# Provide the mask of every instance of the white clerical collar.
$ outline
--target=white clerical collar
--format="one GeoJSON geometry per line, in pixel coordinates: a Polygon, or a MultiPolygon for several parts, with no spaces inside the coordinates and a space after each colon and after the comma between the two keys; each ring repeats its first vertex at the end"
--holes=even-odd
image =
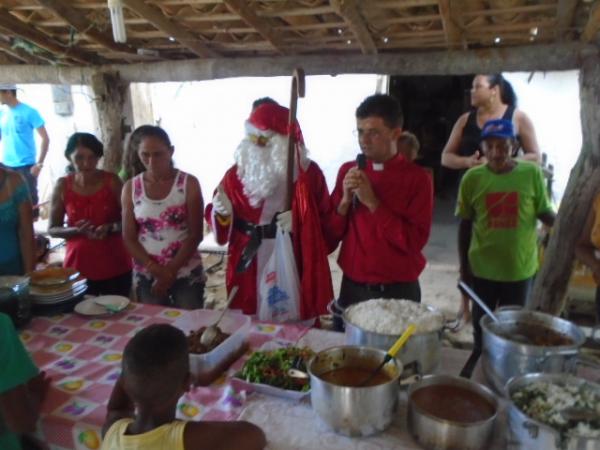
{"type": "Polygon", "coordinates": [[[379,163],[373,162],[372,165],[373,170],[376,171],[383,171],[384,169],[384,163],[379,163]]]}

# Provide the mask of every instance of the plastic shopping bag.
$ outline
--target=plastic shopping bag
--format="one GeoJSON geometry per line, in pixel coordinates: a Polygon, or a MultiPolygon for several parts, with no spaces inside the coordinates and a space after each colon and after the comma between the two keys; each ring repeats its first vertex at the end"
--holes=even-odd
{"type": "Polygon", "coordinates": [[[290,234],[278,229],[276,233],[274,249],[265,265],[259,281],[259,295],[258,316],[259,320],[275,322],[286,322],[300,320],[300,283],[290,234]]]}

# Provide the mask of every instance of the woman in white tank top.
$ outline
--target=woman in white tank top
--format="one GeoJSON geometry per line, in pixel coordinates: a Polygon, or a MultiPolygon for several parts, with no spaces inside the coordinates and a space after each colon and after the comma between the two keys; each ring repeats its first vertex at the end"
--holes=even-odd
{"type": "Polygon", "coordinates": [[[133,257],[137,284],[137,296],[141,302],[193,309],[202,307],[205,279],[202,268],[202,262],[198,247],[203,237],[203,202],[199,183],[195,177],[174,168],[172,160],[173,148],[165,131],[158,127],[146,125],[136,130],[139,145],[136,151],[146,170],[127,182],[123,190],[123,231],[126,246],[133,257]]]}

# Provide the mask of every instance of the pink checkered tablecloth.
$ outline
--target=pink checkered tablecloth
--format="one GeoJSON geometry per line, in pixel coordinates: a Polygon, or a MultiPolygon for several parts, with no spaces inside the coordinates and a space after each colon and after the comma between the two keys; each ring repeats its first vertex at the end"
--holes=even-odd
{"type": "MultiPolygon", "coordinates": [[[[152,323],[173,323],[190,313],[184,310],[134,303],[126,312],[112,317],[102,318],[87,318],[72,313],[49,317],[36,317],[21,333],[21,338],[39,368],[46,371],[52,379],[51,387],[43,408],[37,436],[53,450],[75,449],[90,450],[98,449],[100,445],[100,431],[105,417],[106,407],[114,382],[119,377],[122,352],[127,342],[140,329],[152,323]]],[[[199,387],[188,393],[180,401],[178,407],[178,417],[189,420],[234,420],[239,416],[246,402],[246,393],[230,383],[230,376],[240,369],[249,353],[270,341],[295,342],[308,330],[303,326],[253,323],[249,337],[250,350],[247,355],[236,361],[229,370],[209,387],[199,387]]]]}

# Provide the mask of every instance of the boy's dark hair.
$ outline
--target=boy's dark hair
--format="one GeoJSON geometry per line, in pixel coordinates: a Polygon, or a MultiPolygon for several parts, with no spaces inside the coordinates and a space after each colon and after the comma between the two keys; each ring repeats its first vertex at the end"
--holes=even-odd
{"type": "Polygon", "coordinates": [[[515,92],[510,82],[505,79],[502,74],[498,73],[496,74],[486,75],[490,86],[491,87],[499,86],[501,102],[505,104],[517,108],[517,97],[515,92]]]}
{"type": "Polygon", "coordinates": [[[182,331],[168,324],[155,324],[142,329],[129,341],[124,350],[123,357],[123,371],[127,392],[134,402],[150,406],[163,404],[173,398],[179,391],[189,372],[189,359],[187,338],[182,331]]]}
{"type": "Polygon", "coordinates": [[[356,111],[356,119],[365,119],[373,116],[380,117],[389,128],[403,127],[403,114],[402,109],[398,101],[390,95],[382,94],[376,94],[368,97],[359,105],[356,111]]]}
{"type": "Polygon", "coordinates": [[[261,97],[263,98],[256,99],[252,104],[252,110],[256,109],[259,106],[263,104],[269,103],[272,104],[278,104],[275,100],[270,97],[261,97]]]}
{"type": "Polygon", "coordinates": [[[103,155],[103,144],[97,138],[97,137],[90,133],[80,132],[75,132],[68,140],[64,153],[65,158],[70,161],[70,157],[73,152],[79,147],[84,147],[90,150],[100,159],[103,155]]]}

